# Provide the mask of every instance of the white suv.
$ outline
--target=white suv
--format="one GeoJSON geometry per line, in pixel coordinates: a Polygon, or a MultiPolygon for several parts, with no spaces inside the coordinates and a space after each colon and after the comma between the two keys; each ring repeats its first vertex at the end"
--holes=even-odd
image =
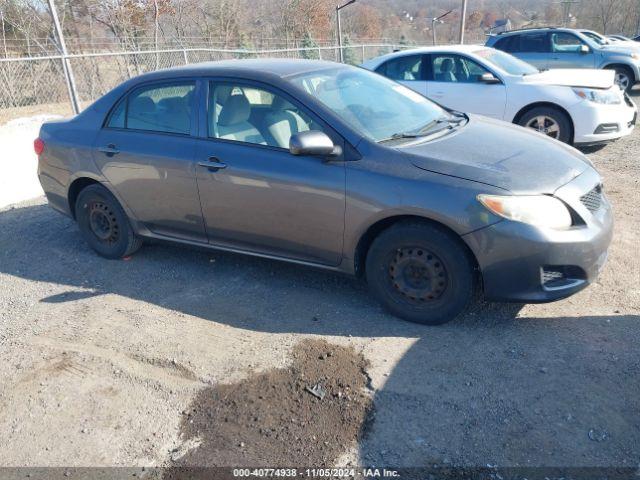
{"type": "Polygon", "coordinates": [[[560,70],[542,71],[504,52],[483,46],[453,45],[455,46],[427,47],[393,53],[367,61],[363,67],[404,84],[417,92],[450,109],[487,116],[529,127],[565,143],[584,146],[605,143],[630,134],[636,122],[637,108],[627,95],[614,83],[614,71],[598,70],[560,70]]]}

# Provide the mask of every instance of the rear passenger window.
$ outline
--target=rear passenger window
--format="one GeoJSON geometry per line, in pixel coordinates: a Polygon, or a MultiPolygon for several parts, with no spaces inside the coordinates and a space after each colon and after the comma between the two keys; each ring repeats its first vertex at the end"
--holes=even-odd
{"type": "Polygon", "coordinates": [[[405,56],[390,60],[385,63],[376,69],[376,72],[393,80],[400,81],[413,81],[422,80],[422,55],[412,55],[410,56],[405,56]]]}
{"type": "Polygon", "coordinates": [[[528,34],[522,34],[520,37],[520,47],[518,51],[524,53],[545,53],[549,51],[548,41],[547,40],[548,38],[546,33],[532,33],[528,34]]]}
{"type": "Polygon", "coordinates": [[[512,36],[506,37],[498,40],[494,46],[495,49],[501,50],[507,52],[513,52],[517,51],[518,43],[518,38],[517,34],[512,36]]]}
{"type": "Polygon", "coordinates": [[[191,130],[192,107],[195,84],[182,82],[174,84],[158,86],[144,87],[130,94],[113,112],[108,123],[108,127],[150,131],[166,133],[190,134],[191,130]]]}

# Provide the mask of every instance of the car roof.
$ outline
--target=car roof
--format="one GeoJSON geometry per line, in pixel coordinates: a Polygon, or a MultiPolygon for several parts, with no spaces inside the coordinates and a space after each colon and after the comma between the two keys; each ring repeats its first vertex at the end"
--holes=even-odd
{"type": "Polygon", "coordinates": [[[581,29],[577,29],[566,27],[559,27],[551,26],[549,27],[530,27],[518,29],[511,30],[492,35],[492,37],[497,38],[504,37],[512,35],[517,34],[532,32],[544,32],[553,31],[572,32],[576,32],[580,33],[589,30],[581,29]]]}
{"type": "Polygon", "coordinates": [[[462,44],[464,45],[457,44],[453,45],[431,46],[413,48],[397,51],[371,59],[363,63],[363,65],[370,68],[375,67],[390,59],[419,54],[438,53],[473,53],[491,48],[480,44],[470,45],[462,44]]]}
{"type": "Polygon", "coordinates": [[[189,76],[213,76],[217,75],[226,76],[240,76],[244,78],[258,80],[270,77],[278,77],[283,78],[303,73],[331,68],[349,68],[346,65],[334,62],[318,60],[266,58],[268,59],[237,59],[197,63],[155,71],[136,77],[136,81],[145,81],[159,79],[189,76]]]}

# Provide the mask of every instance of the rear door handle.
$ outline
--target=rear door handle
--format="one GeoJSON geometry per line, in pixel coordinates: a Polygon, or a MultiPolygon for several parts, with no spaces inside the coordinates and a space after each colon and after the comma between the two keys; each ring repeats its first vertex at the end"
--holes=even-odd
{"type": "Polygon", "coordinates": [[[109,156],[112,156],[116,154],[121,153],[120,152],[116,147],[114,144],[110,144],[105,147],[100,147],[98,150],[103,153],[104,153],[109,156]]]}
{"type": "Polygon", "coordinates": [[[220,162],[218,158],[214,156],[210,156],[208,161],[204,161],[198,162],[198,165],[202,167],[207,168],[209,171],[214,172],[227,167],[227,165],[221,162],[220,162]]]}

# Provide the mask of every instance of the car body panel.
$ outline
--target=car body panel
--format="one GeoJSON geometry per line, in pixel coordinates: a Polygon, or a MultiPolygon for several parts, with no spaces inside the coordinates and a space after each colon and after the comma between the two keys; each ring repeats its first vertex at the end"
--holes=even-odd
{"type": "MultiPolygon", "coordinates": [[[[560,246],[547,249],[561,257],[563,243],[574,239],[579,229],[588,238],[588,228],[600,229],[598,236],[610,239],[610,210],[603,211],[601,224],[545,236],[537,228],[506,220],[488,211],[477,199],[478,195],[551,194],[556,192],[573,205],[589,184],[600,178],[580,152],[535,133],[478,115],[425,138],[397,139],[380,145],[364,137],[316,99],[286,79],[297,72],[348,67],[326,62],[276,60],[224,62],[156,72],[125,82],[73,119],[43,125],[40,135],[47,147],[39,159],[39,177],[52,207],[69,215],[70,188],[75,180],[96,181],[112,191],[131,220],[134,231],[141,236],[285,260],[351,273],[359,271],[363,238],[379,223],[410,217],[438,223],[464,241],[489,279],[505,265],[504,258],[521,256],[521,243],[508,241],[508,231],[516,232],[514,238],[539,239],[539,263],[548,261],[543,252],[544,239],[560,246]],[[201,102],[191,136],[177,136],[104,129],[105,120],[118,100],[142,84],[194,77],[200,86],[211,77],[238,78],[285,91],[331,128],[332,139],[344,148],[341,156],[330,158],[295,156],[283,149],[208,138],[202,124],[206,111],[201,102]],[[227,164],[226,169],[211,171],[200,163],[213,156],[227,164]],[[110,155],[97,149],[116,141],[121,153],[110,155]],[[492,235],[501,240],[493,244],[492,235]]],[[[570,258],[585,255],[584,269],[589,270],[593,255],[604,252],[609,243],[603,240],[569,253],[570,258]]],[[[511,299],[530,297],[539,290],[539,280],[511,293],[511,299]]],[[[534,300],[556,300],[557,292],[534,300]]]]}

